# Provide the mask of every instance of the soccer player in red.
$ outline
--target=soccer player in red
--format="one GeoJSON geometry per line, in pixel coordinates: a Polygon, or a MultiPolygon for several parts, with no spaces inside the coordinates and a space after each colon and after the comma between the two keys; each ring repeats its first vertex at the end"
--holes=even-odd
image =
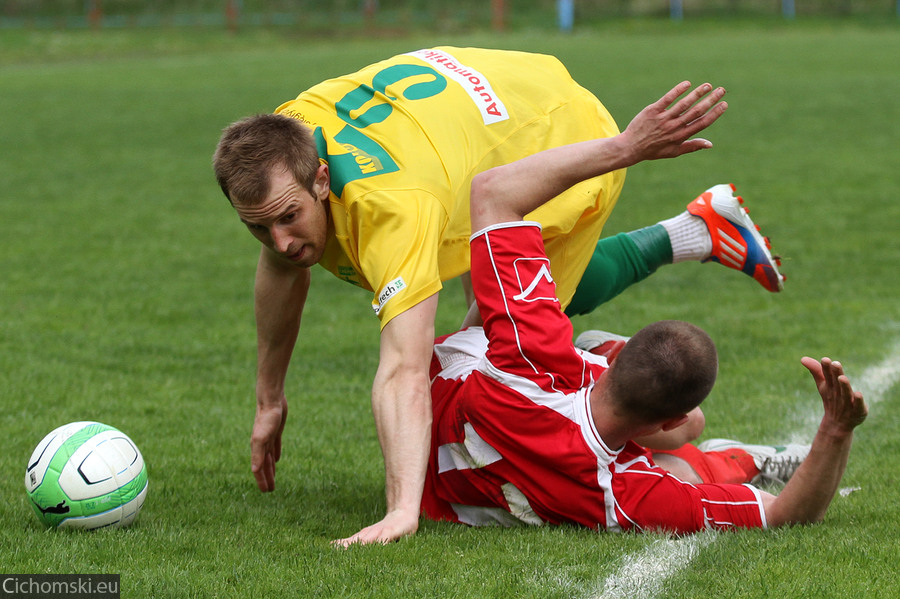
{"type": "MultiPolygon", "coordinates": [[[[617,148],[605,138],[552,149],[478,175],[473,182],[471,195],[473,288],[485,328],[470,328],[437,341],[431,370],[434,420],[431,451],[421,511],[429,518],[473,524],[573,523],[604,530],[665,530],[684,534],[708,528],[763,527],[821,521],[835,493],[847,463],[854,430],[868,415],[861,393],[853,390],[838,361],[803,358],[802,363],[811,373],[823,402],[824,414],[808,455],[778,497],[745,484],[691,484],[654,465],[651,454],[632,439],[681,427],[711,389],[719,369],[714,344],[702,330],[682,321],[662,321],[645,327],[624,344],[613,361],[574,347],[570,321],[562,312],[537,223],[521,221],[524,216],[570,186],[617,164],[617,148]]],[[[650,141],[650,151],[662,156],[685,150],[682,132],[672,131],[650,141]]],[[[681,127],[690,128],[705,117],[703,104],[681,106],[681,127]]]]}
{"type": "MultiPolygon", "coordinates": [[[[651,450],[654,463],[686,482],[697,483],[786,483],[806,457],[810,447],[802,444],[768,445],[753,445],[727,439],[710,439],[697,446],[691,444],[702,435],[705,425],[705,416],[699,406],[687,414],[688,420],[684,424],[673,429],[633,439],[639,445],[651,450]]],[[[630,338],[604,331],[590,330],[579,335],[574,342],[577,348],[605,357],[608,364],[612,362],[630,338]]],[[[619,267],[608,267],[614,277],[619,275],[619,267]]]]}

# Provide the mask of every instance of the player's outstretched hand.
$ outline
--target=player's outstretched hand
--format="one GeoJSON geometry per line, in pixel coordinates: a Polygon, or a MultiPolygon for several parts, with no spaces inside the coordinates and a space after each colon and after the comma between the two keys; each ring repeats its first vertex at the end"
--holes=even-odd
{"type": "Polygon", "coordinates": [[[283,395],[279,403],[269,407],[263,407],[258,404],[251,439],[251,470],[261,492],[272,492],[275,487],[275,463],[281,458],[281,440],[288,412],[287,399],[283,395]]]}
{"type": "Polygon", "coordinates": [[[675,86],[661,98],[641,111],[631,122],[623,133],[634,155],[633,164],[641,161],[675,157],[688,153],[712,147],[712,143],[705,139],[692,137],[712,124],[727,110],[727,103],[721,100],[725,93],[724,88],[719,87],[714,89],[709,83],[704,83],[687,93],[691,86],[690,82],[686,81],[675,86]]]}
{"type": "Polygon", "coordinates": [[[363,529],[350,537],[333,541],[332,545],[336,547],[347,548],[355,544],[363,545],[376,543],[385,544],[398,540],[403,537],[414,534],[418,530],[419,516],[418,511],[408,512],[397,510],[387,514],[384,519],[377,523],[363,529]]]}
{"type": "Polygon", "coordinates": [[[826,357],[819,360],[804,356],[800,362],[809,370],[813,377],[822,400],[825,413],[822,423],[823,427],[833,427],[833,432],[840,434],[845,434],[849,433],[866,419],[868,412],[862,393],[858,391],[854,391],[848,378],[844,373],[841,363],[826,357]]]}

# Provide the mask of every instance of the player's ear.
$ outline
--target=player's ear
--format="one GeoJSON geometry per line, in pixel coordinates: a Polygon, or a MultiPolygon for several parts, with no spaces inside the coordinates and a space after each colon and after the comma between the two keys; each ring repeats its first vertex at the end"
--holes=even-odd
{"type": "Polygon", "coordinates": [[[327,164],[321,164],[316,171],[316,175],[313,187],[314,196],[320,201],[324,201],[328,199],[330,191],[330,174],[327,164]]]}
{"type": "Polygon", "coordinates": [[[685,415],[678,416],[665,421],[662,425],[661,428],[662,431],[669,431],[679,427],[683,425],[688,422],[688,415],[684,414],[685,415]]]}

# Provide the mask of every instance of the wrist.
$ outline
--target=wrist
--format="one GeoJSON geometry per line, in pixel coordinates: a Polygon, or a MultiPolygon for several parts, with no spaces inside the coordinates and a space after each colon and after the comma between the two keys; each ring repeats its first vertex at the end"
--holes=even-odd
{"type": "Polygon", "coordinates": [[[256,389],[256,394],[257,404],[259,408],[264,408],[279,407],[284,399],[283,387],[279,386],[271,386],[263,385],[258,383],[256,389]]]}
{"type": "Polygon", "coordinates": [[[631,134],[627,130],[607,140],[611,145],[612,154],[615,157],[612,170],[616,170],[633,166],[641,161],[638,150],[633,142],[631,134]]]}
{"type": "Polygon", "coordinates": [[[828,441],[837,444],[844,443],[852,439],[854,427],[849,425],[830,421],[824,418],[819,427],[817,434],[823,441],[828,441]]]}
{"type": "Polygon", "coordinates": [[[386,517],[393,517],[408,521],[418,521],[420,514],[421,504],[414,505],[416,506],[409,505],[401,507],[397,507],[387,510],[386,517]]]}

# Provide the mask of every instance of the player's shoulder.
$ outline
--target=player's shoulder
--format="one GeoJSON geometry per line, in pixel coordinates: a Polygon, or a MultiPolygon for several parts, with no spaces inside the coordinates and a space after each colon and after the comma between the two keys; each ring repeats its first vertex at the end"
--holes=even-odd
{"type": "Polygon", "coordinates": [[[628,441],[615,457],[615,460],[620,466],[616,469],[622,472],[643,473],[654,473],[660,476],[665,476],[665,471],[654,464],[652,460],[652,455],[649,450],[632,441],[628,441]],[[622,467],[627,465],[627,469],[622,467]]]}

